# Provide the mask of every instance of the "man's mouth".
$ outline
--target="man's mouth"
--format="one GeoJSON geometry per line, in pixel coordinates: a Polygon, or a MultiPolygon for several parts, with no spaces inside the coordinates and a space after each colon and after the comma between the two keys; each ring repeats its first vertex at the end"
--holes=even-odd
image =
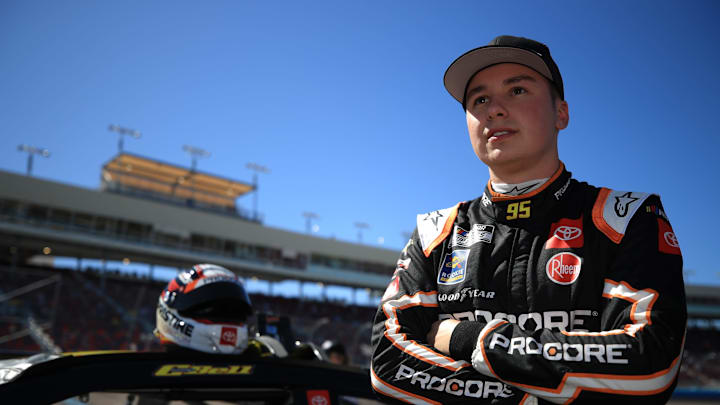
{"type": "Polygon", "coordinates": [[[503,138],[512,135],[518,131],[516,131],[511,129],[503,128],[498,128],[496,129],[492,129],[487,132],[488,140],[494,140],[503,138]]]}

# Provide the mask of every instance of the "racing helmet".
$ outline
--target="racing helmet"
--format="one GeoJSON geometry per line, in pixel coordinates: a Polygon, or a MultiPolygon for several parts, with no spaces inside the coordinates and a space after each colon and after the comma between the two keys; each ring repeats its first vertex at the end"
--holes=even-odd
{"type": "Polygon", "coordinates": [[[174,344],[182,347],[207,353],[226,354],[238,354],[244,351],[248,345],[248,332],[247,319],[252,313],[252,305],[241,280],[231,270],[212,264],[197,264],[191,268],[180,272],[174,279],[170,281],[159,297],[156,313],[156,325],[155,334],[163,344],[174,344]]]}

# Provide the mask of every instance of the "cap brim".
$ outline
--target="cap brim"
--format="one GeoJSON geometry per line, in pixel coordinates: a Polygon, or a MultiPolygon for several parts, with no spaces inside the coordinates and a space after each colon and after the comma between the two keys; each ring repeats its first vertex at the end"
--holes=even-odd
{"type": "Polygon", "coordinates": [[[515,63],[524,65],[538,72],[552,82],[552,75],[547,66],[540,56],[530,51],[518,48],[510,47],[487,46],[474,49],[464,54],[458,58],[450,65],[445,73],[444,80],[444,85],[453,98],[462,104],[464,100],[466,88],[468,83],[477,72],[490,66],[502,63],[515,63]]]}

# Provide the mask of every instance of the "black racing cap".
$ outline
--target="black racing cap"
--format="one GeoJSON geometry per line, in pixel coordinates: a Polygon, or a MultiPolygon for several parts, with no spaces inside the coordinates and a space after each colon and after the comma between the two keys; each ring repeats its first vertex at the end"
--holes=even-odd
{"type": "Polygon", "coordinates": [[[564,101],[564,90],[562,78],[558,68],[551,56],[548,47],[544,44],[527,38],[504,35],[496,37],[489,45],[470,50],[456,59],[447,69],[444,76],[444,85],[451,96],[464,105],[464,99],[467,86],[469,82],[476,73],[490,66],[502,63],[515,63],[527,66],[547,78],[556,88],[560,96],[564,101]]]}

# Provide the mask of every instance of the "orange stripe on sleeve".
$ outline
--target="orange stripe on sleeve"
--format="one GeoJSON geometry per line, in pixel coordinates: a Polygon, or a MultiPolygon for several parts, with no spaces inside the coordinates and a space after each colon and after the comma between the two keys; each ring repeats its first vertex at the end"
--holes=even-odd
{"type": "Polygon", "coordinates": [[[461,203],[457,203],[452,209],[449,214],[447,219],[441,232],[427,247],[423,252],[426,257],[429,257],[433,249],[436,247],[450,234],[457,216],[458,210],[461,203]]]}
{"type": "Polygon", "coordinates": [[[393,346],[405,353],[431,365],[444,368],[451,371],[456,371],[472,365],[465,361],[452,359],[436,351],[429,347],[409,338],[406,333],[400,333],[400,326],[397,311],[417,306],[426,307],[437,307],[436,295],[436,291],[430,292],[419,292],[411,296],[405,295],[397,299],[390,300],[383,304],[383,311],[387,318],[385,325],[386,329],[383,335],[391,342],[393,346]]]}
{"type": "Polygon", "coordinates": [[[496,329],[501,326],[510,323],[506,321],[499,322],[499,323],[493,327],[487,329],[481,336],[479,340],[481,347],[481,351],[483,355],[484,362],[492,375],[499,379],[500,379],[490,364],[489,360],[486,353],[484,341],[490,332],[496,329]]]}
{"type": "MultiPolygon", "coordinates": [[[[602,374],[592,373],[566,373],[557,387],[550,388],[519,383],[499,378],[493,371],[494,376],[509,384],[522,388],[531,394],[544,393],[544,397],[561,398],[568,398],[565,403],[569,403],[576,399],[583,390],[615,394],[631,395],[635,396],[656,394],[664,391],[672,384],[675,376],[679,370],[679,361],[682,356],[682,351],[671,363],[669,367],[654,373],[641,375],[602,374]]],[[[650,323],[652,307],[660,295],[657,291],[650,289],[637,290],[624,281],[616,282],[606,278],[603,297],[610,299],[615,298],[622,299],[633,303],[630,316],[634,324],[628,324],[622,329],[599,332],[561,332],[569,336],[601,336],[619,334],[627,334],[635,338],[635,333],[650,323]]],[[[483,356],[486,356],[483,347],[483,356]]]]}

